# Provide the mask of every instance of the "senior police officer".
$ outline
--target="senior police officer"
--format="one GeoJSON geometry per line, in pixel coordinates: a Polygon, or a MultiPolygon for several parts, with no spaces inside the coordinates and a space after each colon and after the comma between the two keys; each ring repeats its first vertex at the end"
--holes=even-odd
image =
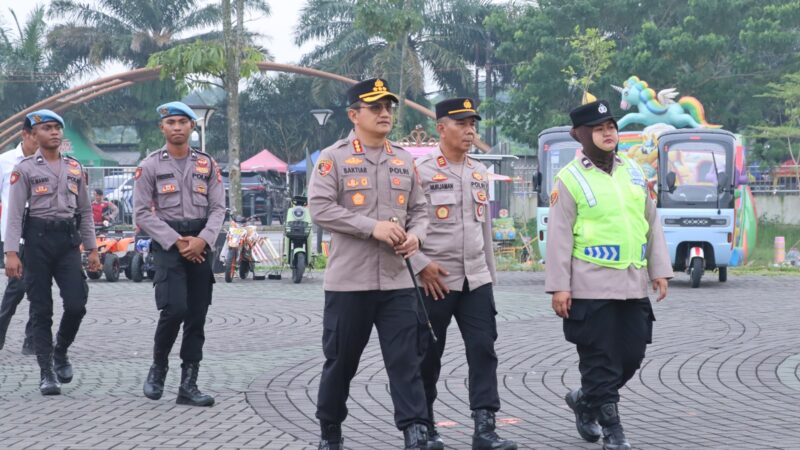
{"type": "Polygon", "coordinates": [[[565,338],[577,347],[582,387],[567,394],[565,400],[575,414],[577,430],[583,439],[593,443],[603,436],[603,449],[616,450],[631,449],[621,425],[618,408],[619,390],[635,373],[644,358],[646,346],[651,341],[654,316],[647,293],[649,280],[658,292],[657,302],[666,297],[668,281],[672,276],[671,265],[655,204],[650,197],[643,173],[636,163],[615,151],[618,143],[617,125],[606,101],[595,101],[574,109],[570,114],[573,124],[571,136],[582,144],[582,154],[559,171],[550,200],[545,288],[552,296],[552,308],[562,318],[565,338]]]}
{"type": "Polygon", "coordinates": [[[398,99],[383,79],[369,79],[349,88],[347,115],[355,126],[350,135],[322,151],[310,180],[309,205],[315,222],[331,232],[331,249],[324,280],[325,302],[323,321],[323,352],[326,359],[320,381],[316,417],[320,420],[321,434],[320,449],[340,450],[343,444],[341,424],[346,418],[349,387],[374,324],[377,329],[394,405],[396,427],[404,431],[405,449],[425,449],[427,441],[427,413],[420,366],[428,336],[419,317],[412,279],[402,258],[415,252],[424,238],[428,223],[425,199],[414,173],[413,157],[407,152],[386,139],[392,128],[394,107],[398,99]]]}
{"type": "Polygon", "coordinates": [[[160,118],[159,126],[167,144],[143,160],[135,172],[134,201],[135,221],[142,231],[152,237],[151,249],[156,267],[154,282],[156,307],[161,311],[154,338],[153,362],[143,388],[144,396],[154,400],[162,398],[168,367],[168,357],[183,324],[183,334],[180,356],[182,360],[181,382],[176,403],[197,406],[212,406],[215,398],[201,392],[197,386],[198,371],[205,339],[204,328],[207,312],[212,299],[213,276],[210,253],[223,222],[225,213],[224,190],[219,166],[210,155],[189,148],[188,140],[198,118],[187,105],[180,102],[170,102],[156,108],[160,118]]]}
{"type": "MultiPolygon", "coordinates": [[[[39,146],[33,135],[31,122],[26,116],[23,121],[22,139],[15,149],[6,152],[0,155],[0,196],[3,208],[8,208],[9,203],[10,181],[13,170],[22,159],[33,154],[39,146]]],[[[5,339],[10,322],[19,304],[25,296],[25,286],[21,278],[9,278],[0,306],[0,350],[4,347],[5,339]]],[[[26,324],[25,331],[25,337],[23,342],[22,353],[26,355],[31,355],[35,354],[32,344],[32,322],[29,318],[26,324]]],[[[8,213],[0,214],[0,240],[5,240],[6,235],[8,213]]],[[[20,245],[19,257],[23,259],[23,247],[20,245]]]]}
{"type": "Polygon", "coordinates": [[[426,306],[438,341],[427,351],[422,367],[429,417],[429,449],[445,449],[435,425],[433,407],[437,394],[436,384],[439,377],[447,330],[452,318],[456,318],[465,346],[469,370],[469,400],[475,424],[472,449],[517,449],[516,443],[502,439],[495,433],[495,414],[500,408],[496,374],[498,360],[494,348],[497,335],[492,284],[495,280],[495,261],[492,247],[491,222],[489,218],[488,173],[485,166],[467,155],[476,137],[476,121],[481,119],[471,98],[452,98],[436,104],[437,130],[440,136],[440,148],[417,160],[417,168],[429,207],[430,222],[424,246],[410,259],[425,291],[426,306]]]}
{"type": "Polygon", "coordinates": [[[74,340],[86,310],[88,290],[81,264],[80,243],[88,252],[89,270],[100,271],[100,264],[91,216],[91,207],[84,174],[80,162],[59,152],[63,136],[64,121],[59,115],[49,110],[40,110],[27,115],[39,148],[34,154],[23,159],[11,174],[7,232],[5,243],[6,273],[10,278],[23,277],[30,304],[34,345],[41,376],[40,391],[43,395],[57,395],[61,393],[61,383],[69,383],[73,377],[73,369],[66,352],[74,340]],[[64,308],[54,347],[52,333],[52,318],[53,312],[52,279],[58,284],[64,308]],[[25,240],[24,266],[19,257],[21,237],[25,240]],[[26,215],[26,202],[30,206],[26,215]]]}

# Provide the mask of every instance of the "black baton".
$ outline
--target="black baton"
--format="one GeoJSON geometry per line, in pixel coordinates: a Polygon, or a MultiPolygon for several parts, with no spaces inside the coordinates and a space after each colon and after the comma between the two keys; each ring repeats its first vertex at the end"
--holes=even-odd
{"type": "MultiPolygon", "coordinates": [[[[432,325],[427,312],[422,295],[417,282],[410,260],[407,258],[403,257],[414,286],[417,298],[422,310],[427,326],[428,327],[434,343],[439,342],[432,327],[432,325]]],[[[398,225],[400,220],[396,217],[392,217],[389,221],[398,225]]]]}

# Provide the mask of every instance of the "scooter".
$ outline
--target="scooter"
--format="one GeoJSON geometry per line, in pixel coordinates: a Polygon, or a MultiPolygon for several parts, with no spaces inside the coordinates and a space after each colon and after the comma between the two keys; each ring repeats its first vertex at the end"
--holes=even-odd
{"type": "Polygon", "coordinates": [[[286,263],[292,268],[292,279],[294,283],[300,283],[306,268],[309,264],[309,251],[311,248],[311,231],[312,225],[311,216],[307,204],[307,198],[304,196],[296,196],[292,198],[292,205],[287,212],[285,224],[284,247],[284,256],[286,263]]]}
{"type": "Polygon", "coordinates": [[[146,277],[149,279],[153,279],[155,274],[155,267],[152,253],[150,253],[151,238],[141,238],[136,241],[135,248],[135,253],[132,257],[130,267],[131,279],[135,282],[140,282],[146,277]]]}

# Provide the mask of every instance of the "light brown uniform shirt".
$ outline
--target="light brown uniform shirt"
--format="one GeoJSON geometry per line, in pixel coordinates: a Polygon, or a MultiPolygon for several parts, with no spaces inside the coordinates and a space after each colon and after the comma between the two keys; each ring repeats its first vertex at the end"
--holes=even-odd
{"type": "Polygon", "coordinates": [[[47,220],[70,220],[80,215],[80,234],[84,249],[89,250],[97,248],[90,201],[82,166],[78,161],[71,157],[63,155],[59,157],[59,169],[55,172],[43,155],[40,148],[34,154],[23,159],[11,173],[9,203],[2,214],[8,214],[7,235],[5,241],[5,252],[18,252],[21,238],[24,232],[22,223],[25,212],[25,204],[29,203],[29,217],[47,220]]]}
{"type": "Polygon", "coordinates": [[[208,219],[205,227],[198,236],[205,240],[212,249],[225,217],[225,195],[219,165],[211,156],[193,149],[189,149],[188,160],[175,160],[164,146],[159,150],[152,153],[142,161],[136,171],[133,196],[136,225],[161,245],[164,249],[168,249],[182,236],[165,222],[170,221],[183,221],[195,219],[208,219]],[[154,205],[155,211],[150,210],[154,205]]]}
{"type": "Polygon", "coordinates": [[[428,225],[425,197],[415,175],[413,156],[401,147],[386,140],[385,148],[364,148],[352,131],[347,138],[340,140],[322,151],[310,179],[309,192],[309,206],[313,221],[331,232],[330,252],[324,280],[324,289],[331,291],[393,290],[413,287],[413,282],[402,257],[395,254],[392,247],[371,237],[374,228],[378,221],[387,221],[394,217],[398,218],[400,226],[424,242],[428,225]]]}
{"type": "Polygon", "coordinates": [[[467,156],[462,164],[455,165],[449,162],[438,147],[435,151],[418,159],[417,168],[428,205],[428,214],[430,221],[423,247],[411,259],[416,274],[432,261],[437,263],[450,274],[442,277],[449,290],[462,291],[466,278],[470,291],[495,280],[495,261],[492,246],[491,221],[489,217],[488,172],[483,164],[467,156]]]}
{"type": "MultiPolygon", "coordinates": [[[[553,190],[558,192],[557,200],[550,208],[548,219],[548,229],[545,287],[547,293],[562,291],[572,292],[570,297],[580,299],[616,299],[621,300],[648,297],[648,281],[660,278],[673,278],[673,273],[662,227],[657,215],[656,205],[649,196],[645,197],[645,213],[649,226],[646,255],[647,266],[639,269],[632,265],[624,270],[607,268],[572,257],[574,240],[573,229],[577,214],[576,202],[562,182],[557,180],[553,190]]],[[[617,157],[612,168],[612,174],[622,163],[617,157]]],[[[603,171],[592,164],[592,170],[603,171]]],[[[616,220],[613,216],[607,220],[616,220]]]]}

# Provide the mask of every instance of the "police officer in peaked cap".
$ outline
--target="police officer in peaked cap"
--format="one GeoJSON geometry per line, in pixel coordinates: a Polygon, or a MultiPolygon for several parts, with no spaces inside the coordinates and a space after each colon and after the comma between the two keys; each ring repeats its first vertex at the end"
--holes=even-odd
{"type": "Polygon", "coordinates": [[[583,105],[569,112],[573,125],[570,135],[582,144],[582,153],[557,173],[550,201],[545,290],[552,295],[552,308],[563,320],[565,338],[577,347],[582,386],[566,394],[565,401],[575,414],[576,428],[582,438],[591,443],[603,438],[603,448],[609,450],[630,450],[619,416],[619,391],[639,368],[651,339],[654,316],[648,293],[648,283],[658,292],[657,302],[667,297],[667,281],[673,275],[663,232],[641,168],[626,156],[617,154],[618,135],[617,124],[606,101],[600,100],[583,105]]]}

